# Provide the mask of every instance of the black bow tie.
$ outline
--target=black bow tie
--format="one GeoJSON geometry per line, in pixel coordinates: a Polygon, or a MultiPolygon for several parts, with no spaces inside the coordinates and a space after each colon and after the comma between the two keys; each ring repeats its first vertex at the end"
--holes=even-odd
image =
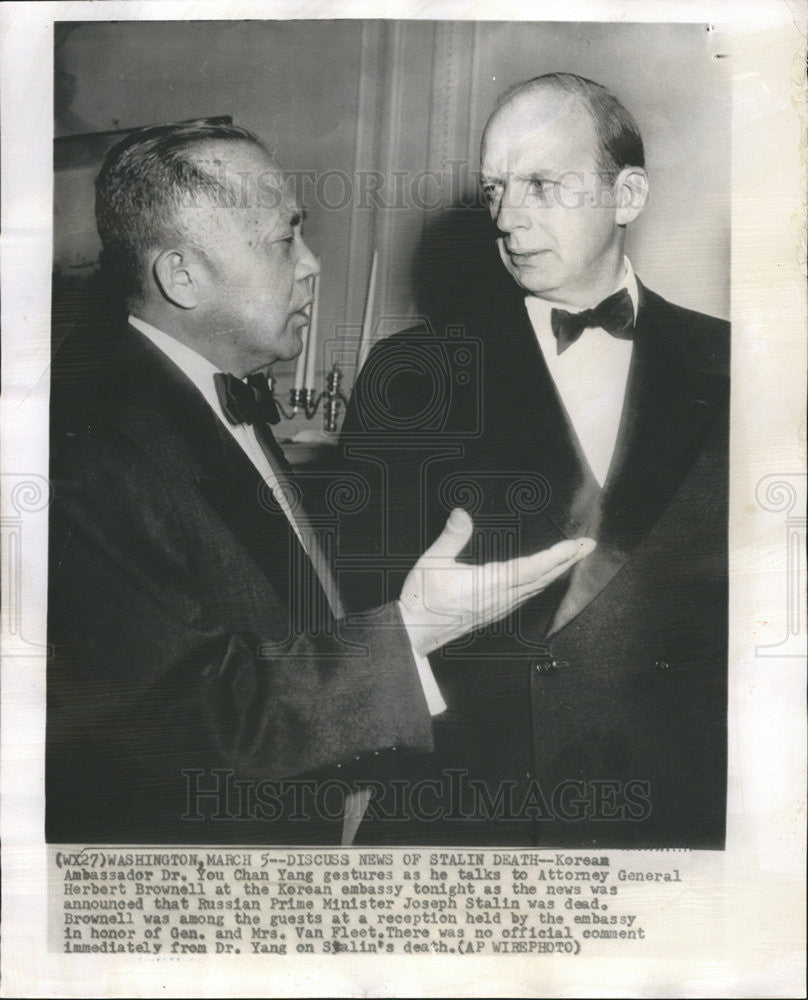
{"type": "Polygon", "coordinates": [[[633,305],[628,291],[624,288],[606,298],[593,309],[588,309],[578,313],[571,313],[562,309],[552,308],[550,317],[552,330],[557,342],[557,353],[560,354],[578,339],[586,328],[602,328],[617,339],[632,340],[634,328],[634,316],[633,305]]]}
{"type": "Polygon", "coordinates": [[[250,425],[266,423],[276,425],[280,418],[276,402],[270,390],[266,376],[258,374],[248,375],[245,382],[232,374],[216,373],[214,377],[214,384],[221,407],[229,422],[235,425],[244,423],[250,425]]]}

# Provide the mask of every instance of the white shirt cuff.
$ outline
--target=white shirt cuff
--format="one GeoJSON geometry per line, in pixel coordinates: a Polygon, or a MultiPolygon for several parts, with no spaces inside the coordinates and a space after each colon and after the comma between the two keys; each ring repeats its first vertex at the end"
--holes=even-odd
{"type": "Polygon", "coordinates": [[[442,696],[432,671],[428,658],[418,653],[412,647],[412,653],[430,714],[434,716],[440,714],[446,710],[447,706],[442,696]]]}

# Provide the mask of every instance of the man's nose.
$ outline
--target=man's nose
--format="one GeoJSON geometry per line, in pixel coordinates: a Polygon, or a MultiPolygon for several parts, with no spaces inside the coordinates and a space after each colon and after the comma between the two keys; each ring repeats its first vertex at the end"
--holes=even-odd
{"type": "Polygon", "coordinates": [[[299,253],[296,268],[296,280],[304,280],[319,275],[320,271],[320,264],[319,260],[308,247],[301,237],[298,244],[299,248],[299,253]]]}
{"type": "Polygon", "coordinates": [[[510,233],[517,229],[529,227],[530,222],[524,201],[524,193],[519,186],[510,183],[505,185],[497,207],[494,221],[501,232],[510,233]]]}

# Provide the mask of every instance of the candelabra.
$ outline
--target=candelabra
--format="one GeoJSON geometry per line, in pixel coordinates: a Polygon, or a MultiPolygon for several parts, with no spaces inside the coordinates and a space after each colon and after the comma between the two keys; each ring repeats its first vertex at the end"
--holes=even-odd
{"type": "Polygon", "coordinates": [[[347,406],[348,401],[340,389],[342,374],[340,367],[335,363],[325,377],[325,389],[317,396],[315,388],[310,387],[294,388],[290,389],[290,400],[291,412],[287,412],[286,408],[281,404],[275,395],[275,383],[271,375],[268,379],[269,388],[272,393],[279,411],[287,419],[291,419],[299,413],[303,414],[307,420],[312,420],[323,402],[323,429],[328,432],[336,432],[338,428],[338,421],[341,403],[347,406]]]}

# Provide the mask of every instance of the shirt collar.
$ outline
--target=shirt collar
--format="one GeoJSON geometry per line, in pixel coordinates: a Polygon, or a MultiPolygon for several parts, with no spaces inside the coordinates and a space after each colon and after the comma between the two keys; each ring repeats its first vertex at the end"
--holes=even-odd
{"type": "MultiPolygon", "coordinates": [[[[569,305],[529,294],[525,300],[528,313],[532,324],[537,334],[546,331],[550,332],[550,313],[553,308],[562,308],[572,312],[581,310],[569,310],[569,305]]],[[[617,292],[624,288],[628,291],[633,306],[635,324],[637,319],[639,304],[639,292],[637,280],[631,263],[628,257],[624,255],[624,274],[610,294],[617,292]]],[[[593,307],[598,303],[592,303],[593,307]]]]}
{"type": "Polygon", "coordinates": [[[138,317],[132,315],[128,317],[129,324],[147,337],[158,349],[170,359],[197,388],[214,411],[224,421],[225,417],[221,408],[215,388],[213,378],[218,370],[211,362],[196,351],[138,317]]]}

